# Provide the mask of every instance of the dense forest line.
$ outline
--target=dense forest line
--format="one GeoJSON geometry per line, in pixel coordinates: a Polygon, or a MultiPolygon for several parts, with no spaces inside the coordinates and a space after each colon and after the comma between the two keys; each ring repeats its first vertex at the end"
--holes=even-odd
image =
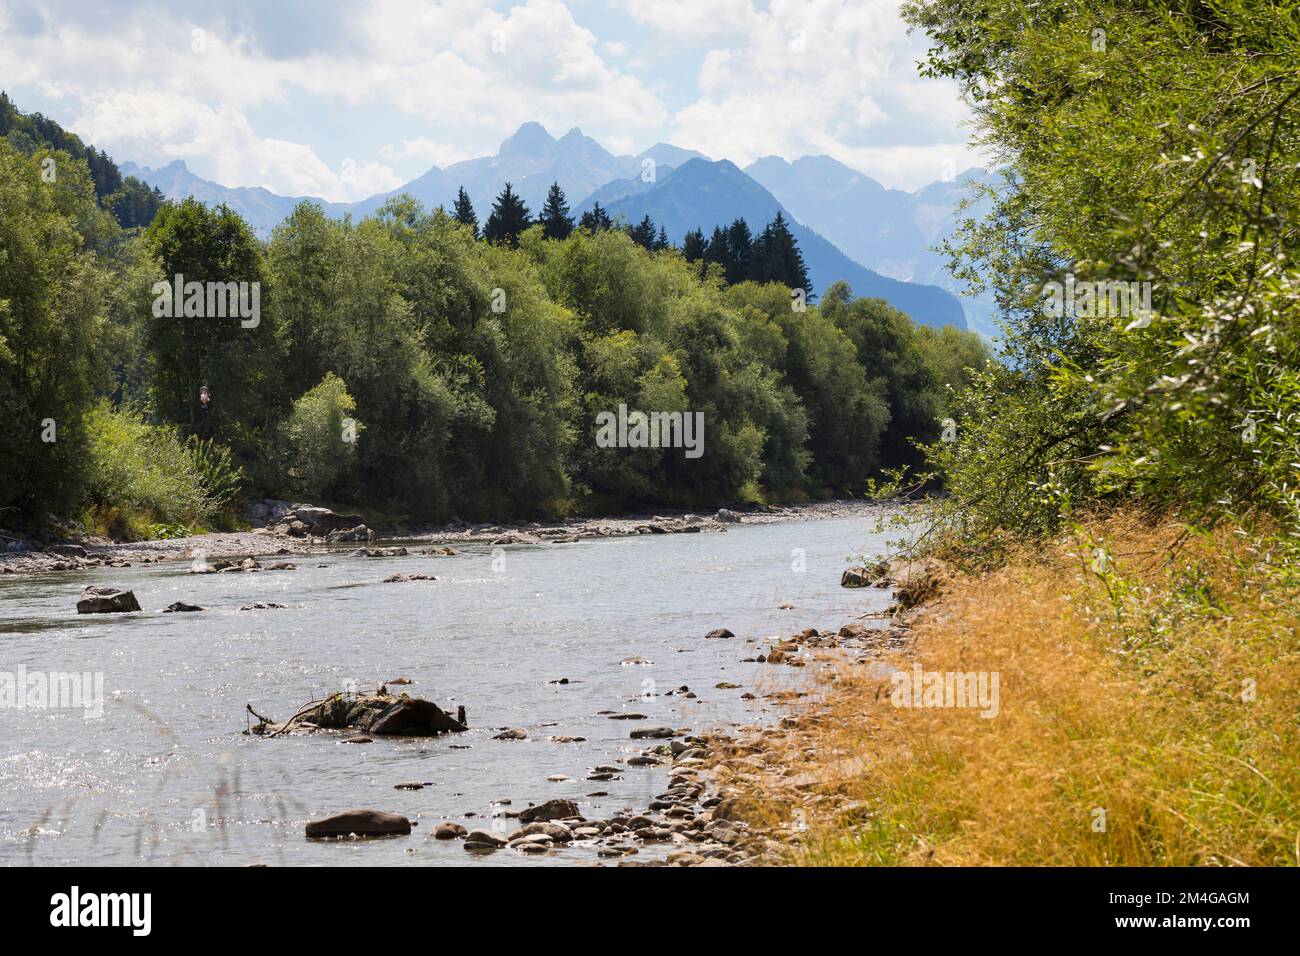
{"type": "Polygon", "coordinates": [[[786,501],[859,490],[882,468],[919,463],[913,440],[934,439],[969,368],[983,366],[986,349],[973,333],[920,327],[881,300],[855,299],[841,283],[811,306],[785,284],[727,275],[726,262],[690,261],[674,247],[651,248],[623,228],[570,228],[562,239],[526,218],[515,231],[483,237],[456,216],[400,197],[361,222],[333,220],[305,202],[263,242],[230,209],[163,201],[146,228],[124,228],[89,166],[90,149],[17,148],[9,138],[0,147],[0,407],[12,426],[0,433],[0,521],[11,528],[41,524],[50,516],[81,516],[91,529],[135,536],[227,523],[240,498],[272,495],[369,507],[397,519],[490,518],[606,512],[652,504],[698,507],[745,501],[786,501]],[[689,460],[679,448],[605,448],[595,443],[596,416],[621,405],[644,412],[703,412],[705,454],[689,460]]]}

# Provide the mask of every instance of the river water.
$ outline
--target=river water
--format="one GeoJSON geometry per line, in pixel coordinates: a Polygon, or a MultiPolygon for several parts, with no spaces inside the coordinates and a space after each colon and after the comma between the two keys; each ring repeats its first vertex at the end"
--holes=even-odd
{"type": "MultiPolygon", "coordinates": [[[[772,719],[782,711],[762,694],[809,681],[811,671],[739,661],[757,653],[764,639],[810,627],[835,628],[886,603],[887,591],[840,589],[839,574],[851,558],[884,554],[886,538],[866,512],[858,517],[733,526],[727,533],[658,535],[476,550],[452,557],[363,558],[346,551],[292,558],[298,571],[190,575],[184,562],[0,580],[0,673],[102,673],[105,699],[101,717],[70,708],[21,706],[0,709],[0,864],[459,864],[471,859],[458,842],[429,839],[441,819],[491,829],[496,800],[509,799],[513,811],[555,796],[574,799],[588,818],[644,807],[666,787],[667,768],[627,768],[618,781],[588,782],[589,767],[620,762],[641,749],[628,731],[647,723],[702,730],[772,719]],[[282,721],[308,700],[350,685],[366,689],[400,676],[416,681],[406,692],[468,711],[469,733],[422,739],[376,738],[372,744],[346,744],[327,734],[268,739],[246,736],[246,706],[282,721]],[[302,835],[305,821],[354,806],[405,814],[419,823],[410,837],[348,842],[309,841],[302,835]],[[144,611],[127,615],[76,615],[75,600],[87,583],[134,589],[144,611]],[[380,583],[395,572],[436,574],[434,582],[380,583]],[[208,608],[202,613],[157,613],[178,599],[208,608]],[[527,741],[492,740],[503,727],[523,727],[527,741]],[[287,610],[238,611],[256,601],[286,603],[287,610]],[[600,711],[639,712],[646,721],[611,720],[600,711]],[[736,633],[729,641],[702,638],[718,626],[736,633]],[[586,743],[553,743],[553,735],[583,736],[586,743]],[[405,780],[429,783],[421,790],[395,790],[405,780]],[[665,694],[686,684],[698,698],[665,694]],[[715,689],[724,680],[742,688],[715,689]]],[[[508,850],[472,857],[474,865],[590,864],[596,849],[578,846],[530,857],[508,850]]],[[[516,824],[497,820],[498,833],[516,824]]]]}

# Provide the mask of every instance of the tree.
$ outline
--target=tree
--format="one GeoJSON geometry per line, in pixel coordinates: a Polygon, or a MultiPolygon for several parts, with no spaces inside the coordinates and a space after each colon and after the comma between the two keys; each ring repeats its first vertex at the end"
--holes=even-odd
{"type": "Polygon", "coordinates": [[[343,380],[330,371],[320,383],[297,399],[281,427],[280,439],[284,453],[283,472],[289,479],[295,492],[314,500],[332,500],[354,489],[346,487],[353,475],[356,463],[356,443],[364,427],[354,417],[356,405],[343,380]]]}
{"type": "Polygon", "coordinates": [[[725,231],[720,226],[716,226],[704,252],[703,259],[705,263],[717,263],[726,268],[729,262],[729,250],[725,231]]]}
{"type": "Polygon", "coordinates": [[[664,227],[661,223],[658,235],[653,247],[655,251],[661,251],[669,248],[671,245],[664,227]]]}
{"type": "Polygon", "coordinates": [[[637,225],[629,229],[629,236],[639,245],[648,250],[653,249],[656,239],[656,232],[654,224],[650,216],[647,213],[637,225]]]}
{"type": "Polygon", "coordinates": [[[513,247],[518,245],[519,236],[531,223],[530,213],[525,203],[513,190],[511,183],[507,182],[495,201],[492,212],[484,226],[483,235],[486,240],[492,243],[504,243],[513,247]]]}
{"type": "Polygon", "coordinates": [[[543,228],[543,234],[546,239],[565,240],[574,229],[574,221],[571,217],[565,194],[556,181],[550,188],[538,222],[543,228]]]}
{"type": "Polygon", "coordinates": [[[705,257],[706,243],[701,229],[697,228],[686,233],[683,240],[682,249],[683,256],[687,262],[693,263],[705,257]]]}
{"type": "Polygon", "coordinates": [[[479,237],[478,219],[470,199],[463,186],[458,188],[458,193],[454,204],[453,215],[456,222],[469,227],[475,238],[479,237]]]}
{"type": "Polygon", "coordinates": [[[38,160],[23,156],[0,139],[0,286],[0,418],[6,425],[0,429],[0,523],[10,528],[44,520],[47,512],[67,513],[73,505],[82,473],[84,438],[80,420],[90,398],[88,356],[95,351],[94,331],[102,319],[105,277],[95,257],[81,252],[77,226],[97,214],[94,191],[85,167],[61,153],[66,163],[55,183],[45,183],[38,160]]]}
{"type": "Polygon", "coordinates": [[[994,291],[1002,314],[999,342],[1006,361],[987,368],[958,410],[957,441],[933,443],[929,457],[943,469],[947,498],[939,518],[975,551],[1010,534],[1046,536],[1091,507],[1129,506],[1148,514],[1171,512],[1194,524],[1245,520],[1252,531],[1273,524],[1277,537],[1262,536],[1258,550],[1281,567],[1295,560],[1299,523],[1294,464],[1300,460],[1300,391],[1296,383],[1300,336],[1296,222],[1300,220],[1300,102],[1294,76],[1280,82],[1277,66],[1300,58],[1292,6],[1234,0],[1169,4],[1049,0],[1016,10],[985,0],[910,0],[904,16],[932,40],[923,73],[956,81],[979,124],[979,138],[1005,164],[1005,180],[982,189],[991,211],[965,227],[947,247],[957,276],[976,276],[994,291]]]}
{"type": "Polygon", "coordinates": [[[753,277],[751,273],[753,250],[753,239],[751,231],[743,218],[737,218],[728,229],[726,236],[727,247],[726,276],[728,284],[735,284],[753,277]]]}
{"type": "Polygon", "coordinates": [[[594,202],[591,210],[582,214],[579,227],[592,233],[606,231],[612,228],[613,224],[607,213],[601,206],[599,202],[594,202]]]}
{"type": "Polygon", "coordinates": [[[780,282],[792,289],[803,289],[812,299],[810,282],[805,262],[796,240],[779,210],[776,217],[764,230],[754,247],[752,255],[751,275],[757,282],[780,282]]]}
{"type": "Polygon", "coordinates": [[[234,448],[241,457],[256,457],[259,433],[271,413],[268,391],[281,366],[272,311],[261,308],[264,265],[260,246],[243,219],[224,205],[212,210],[190,197],[181,203],[163,205],[144,237],[160,265],[153,307],[146,321],[146,337],[151,359],[151,395],[156,413],[164,420],[181,424],[189,433],[215,437],[234,448]],[[175,285],[182,282],[181,310],[177,315],[175,285]],[[201,402],[200,388],[208,386],[211,403],[201,402]]]}

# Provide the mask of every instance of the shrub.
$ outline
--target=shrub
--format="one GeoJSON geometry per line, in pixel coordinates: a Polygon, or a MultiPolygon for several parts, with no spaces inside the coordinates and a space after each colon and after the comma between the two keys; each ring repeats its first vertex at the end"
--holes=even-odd
{"type": "MultiPolygon", "coordinates": [[[[114,411],[105,400],[92,407],[85,418],[88,449],[87,474],[87,503],[98,516],[95,523],[114,533],[143,537],[153,533],[150,526],[183,524],[193,529],[211,524],[236,494],[243,474],[231,465],[228,451],[209,442],[184,439],[175,427],[150,425],[139,408],[130,405],[114,411]]],[[[167,536],[174,536],[174,529],[167,529],[167,536]]]]}
{"type": "Polygon", "coordinates": [[[355,475],[356,457],[356,441],[363,427],[354,418],[356,405],[343,380],[331,372],[316,386],[296,400],[282,430],[287,479],[293,492],[309,497],[332,498],[344,493],[355,475]]]}

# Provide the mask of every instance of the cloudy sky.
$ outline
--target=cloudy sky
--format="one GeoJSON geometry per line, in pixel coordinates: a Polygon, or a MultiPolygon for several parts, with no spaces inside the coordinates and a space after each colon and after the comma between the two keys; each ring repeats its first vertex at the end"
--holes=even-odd
{"type": "Polygon", "coordinates": [[[634,153],[662,140],[744,164],[764,155],[828,154],[890,186],[912,189],[978,162],[968,144],[964,109],[951,85],[916,75],[925,37],[908,35],[893,0],[393,0],[0,0],[0,84],[23,110],[44,112],[116,158],[154,167],[181,158],[199,175],[232,186],[262,185],[278,193],[349,201],[394,188],[431,167],[491,153],[525,120],[539,120],[557,137],[575,125],[616,153],[634,153]]]}

